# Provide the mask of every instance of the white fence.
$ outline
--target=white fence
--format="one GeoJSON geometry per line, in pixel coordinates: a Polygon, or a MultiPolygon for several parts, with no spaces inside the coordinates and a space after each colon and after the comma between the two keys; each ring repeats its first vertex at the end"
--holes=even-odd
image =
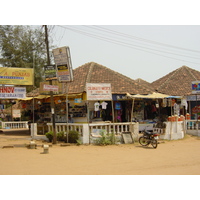
{"type": "MultiPolygon", "coordinates": [[[[74,130],[78,132],[79,132],[80,137],[83,144],[87,144],[91,143],[92,135],[93,131],[98,129],[103,130],[110,134],[113,133],[117,136],[119,137],[124,132],[129,132],[131,133],[134,140],[136,140],[138,139],[139,129],[139,123],[132,123],[129,122],[125,123],[96,123],[86,124],[72,123],[68,123],[68,125],[67,127],[67,123],[56,123],[56,132],[60,132],[62,131],[67,132],[67,130],[74,130]]],[[[34,130],[35,128],[34,134],[31,128],[31,130],[33,139],[37,139],[38,137],[42,138],[41,137],[40,135],[37,135],[37,131],[35,126],[34,130]]],[[[48,131],[52,131],[53,130],[52,123],[47,123],[48,129],[48,131]]]]}
{"type": "Polygon", "coordinates": [[[186,128],[186,133],[192,135],[200,136],[200,120],[186,120],[186,126],[185,124],[186,128]]]}
{"type": "Polygon", "coordinates": [[[29,128],[28,125],[28,121],[14,121],[2,122],[1,120],[1,128],[4,129],[18,129],[25,128],[29,128]]]}

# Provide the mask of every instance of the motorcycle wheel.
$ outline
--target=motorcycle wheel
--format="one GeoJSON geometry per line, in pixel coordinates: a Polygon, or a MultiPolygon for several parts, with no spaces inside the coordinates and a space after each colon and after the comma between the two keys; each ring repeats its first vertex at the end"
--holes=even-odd
{"type": "Polygon", "coordinates": [[[157,140],[153,138],[151,142],[151,145],[154,147],[152,148],[157,148],[157,140]]]}
{"type": "Polygon", "coordinates": [[[143,146],[147,146],[149,144],[149,140],[143,136],[142,135],[139,139],[139,143],[143,146]]]}

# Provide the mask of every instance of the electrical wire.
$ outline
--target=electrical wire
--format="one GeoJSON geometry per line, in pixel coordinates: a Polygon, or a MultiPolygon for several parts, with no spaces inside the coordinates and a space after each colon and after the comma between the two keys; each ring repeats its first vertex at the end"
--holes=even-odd
{"type": "Polygon", "coordinates": [[[112,33],[116,35],[118,35],[130,38],[141,41],[149,43],[158,45],[168,47],[182,50],[187,51],[195,52],[200,53],[200,51],[196,50],[189,49],[181,47],[179,47],[163,43],[159,42],[146,39],[134,36],[127,34],[122,33],[117,31],[114,31],[110,29],[99,26],[93,25],[95,26],[86,26],[90,28],[95,28],[99,30],[100,29],[107,32],[112,33]]]}
{"type": "MultiPolygon", "coordinates": [[[[102,35],[98,35],[91,33],[91,31],[89,32],[75,28],[72,26],[68,26],[56,25],[65,29],[67,29],[77,33],[91,37],[102,40],[108,42],[123,46],[124,46],[138,50],[147,52],[153,54],[161,56],[168,58],[177,60],[187,62],[198,64],[200,64],[200,63],[189,61],[172,57],[171,57],[164,55],[153,52],[152,51],[158,51],[160,53],[165,53],[175,55],[182,56],[195,59],[199,59],[200,58],[185,55],[181,54],[174,53],[161,50],[154,49],[146,47],[140,46],[142,45],[137,45],[129,43],[127,43],[118,39],[117,40],[113,37],[111,38],[107,36],[100,34],[102,35]],[[149,49],[150,51],[148,51],[149,49]]],[[[176,47],[174,46],[173,46],[174,48],[176,47]]],[[[188,49],[187,49],[187,50],[191,51],[188,49]]],[[[177,48],[179,48],[178,46],[177,48]]]]}
{"type": "MultiPolygon", "coordinates": [[[[151,50],[160,52],[165,53],[171,54],[174,55],[182,56],[190,58],[197,59],[199,60],[199,57],[197,57],[186,55],[176,53],[168,52],[170,51],[159,50],[151,48],[140,46],[136,45],[132,45],[140,48],[143,48],[151,50]]],[[[131,35],[124,34],[122,35],[129,36],[131,35]]],[[[127,38],[125,38],[127,37],[123,38],[123,40],[127,40],[127,38]]],[[[132,40],[130,40],[132,41],[128,40],[130,42],[134,42],[132,40]]],[[[91,28],[93,27],[87,26],[85,26],[91,28]]],[[[176,47],[179,49],[180,49],[180,47],[176,47]]],[[[144,44],[147,45],[151,45],[149,44],[144,44]]],[[[192,51],[190,50],[188,49],[188,51],[192,51]]],[[[128,44],[130,44],[129,42],[128,44]]]]}

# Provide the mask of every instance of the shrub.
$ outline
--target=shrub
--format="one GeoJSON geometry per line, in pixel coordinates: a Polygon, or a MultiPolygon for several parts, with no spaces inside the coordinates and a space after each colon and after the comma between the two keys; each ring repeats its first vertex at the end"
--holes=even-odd
{"type": "MultiPolygon", "coordinates": [[[[76,131],[69,131],[68,138],[68,142],[71,143],[79,143],[76,141],[79,141],[79,133],[76,131]]],[[[67,142],[67,136],[62,130],[60,133],[59,131],[56,135],[57,137],[57,141],[63,141],[67,142]]],[[[52,142],[53,138],[53,132],[51,131],[44,134],[46,135],[46,136],[49,140],[49,142],[52,142]]]]}
{"type": "Polygon", "coordinates": [[[65,136],[66,138],[64,131],[60,131],[62,132],[58,132],[57,135],[57,141],[65,141],[65,136]]]}
{"type": "Polygon", "coordinates": [[[49,140],[49,142],[52,142],[53,138],[53,133],[54,132],[50,131],[44,134],[46,135],[46,136],[49,140]]]}
{"type": "Polygon", "coordinates": [[[99,138],[95,140],[94,141],[95,144],[98,145],[108,145],[116,143],[115,142],[115,138],[114,134],[106,134],[106,132],[104,131],[102,131],[100,132],[101,138],[99,138]]]}
{"type": "Polygon", "coordinates": [[[76,131],[69,131],[68,136],[68,142],[71,143],[77,143],[77,141],[79,138],[79,133],[76,131]]]}

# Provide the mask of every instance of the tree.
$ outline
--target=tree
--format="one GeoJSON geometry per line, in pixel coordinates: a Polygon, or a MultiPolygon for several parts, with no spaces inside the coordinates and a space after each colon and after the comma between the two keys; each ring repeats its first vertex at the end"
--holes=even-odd
{"type": "Polygon", "coordinates": [[[21,26],[1,25],[0,28],[0,65],[4,67],[33,68],[35,72],[34,76],[35,82],[35,86],[39,88],[39,83],[43,80],[44,70],[44,65],[46,65],[47,61],[46,55],[45,34],[41,27],[39,28],[34,28],[30,26],[21,26]]]}

